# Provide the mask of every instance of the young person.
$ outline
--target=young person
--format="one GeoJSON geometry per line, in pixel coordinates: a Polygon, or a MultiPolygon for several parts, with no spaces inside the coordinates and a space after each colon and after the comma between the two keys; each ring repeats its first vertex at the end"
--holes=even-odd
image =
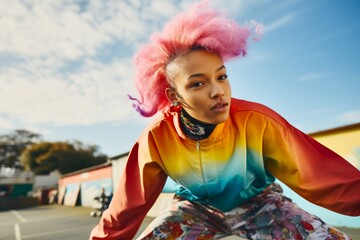
{"type": "Polygon", "coordinates": [[[224,61],[246,54],[248,38],[256,37],[256,25],[241,26],[219,11],[210,8],[204,3],[200,3],[187,12],[181,13],[168,23],[162,32],[153,35],[150,43],[141,48],[135,58],[136,84],[141,97],[136,104],[137,110],[144,116],[156,115],[153,122],[144,131],[131,150],[117,190],[109,207],[104,213],[100,222],[92,231],[90,239],[132,239],[145,216],[161,192],[168,176],[179,184],[171,206],[151,223],[138,239],[217,239],[232,235],[250,239],[350,239],[345,234],[330,226],[317,217],[301,209],[282,193],[281,187],[273,181],[277,178],[306,199],[318,205],[339,213],[354,216],[360,216],[360,172],[345,160],[291,125],[277,113],[262,104],[232,98],[230,85],[224,61]]]}

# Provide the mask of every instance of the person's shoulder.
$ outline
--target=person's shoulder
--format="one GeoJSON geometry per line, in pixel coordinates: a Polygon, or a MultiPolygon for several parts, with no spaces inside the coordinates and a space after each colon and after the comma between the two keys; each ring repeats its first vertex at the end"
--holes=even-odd
{"type": "Polygon", "coordinates": [[[251,111],[258,112],[266,114],[272,114],[276,113],[276,112],[267,106],[263,104],[246,100],[239,99],[235,98],[232,98],[231,101],[231,110],[232,112],[251,111]]]}
{"type": "Polygon", "coordinates": [[[232,98],[231,103],[231,114],[235,115],[238,114],[245,114],[246,111],[249,114],[254,114],[274,120],[277,122],[281,123],[283,125],[288,125],[288,122],[278,113],[276,111],[265,105],[260,103],[244,100],[240,99],[232,98]]]}
{"type": "Polygon", "coordinates": [[[169,108],[155,114],[150,122],[144,130],[145,134],[147,132],[153,132],[153,131],[161,129],[171,127],[173,124],[173,120],[174,118],[178,113],[179,112],[173,109],[169,108]]]}

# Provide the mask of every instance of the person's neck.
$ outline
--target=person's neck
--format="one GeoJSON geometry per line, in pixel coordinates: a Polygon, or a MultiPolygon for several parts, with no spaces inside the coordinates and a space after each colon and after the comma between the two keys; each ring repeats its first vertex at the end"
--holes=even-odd
{"type": "Polygon", "coordinates": [[[183,109],[181,109],[180,116],[180,125],[182,130],[185,134],[185,135],[191,139],[196,141],[208,138],[216,126],[217,125],[213,124],[204,123],[196,119],[191,116],[183,109]]]}

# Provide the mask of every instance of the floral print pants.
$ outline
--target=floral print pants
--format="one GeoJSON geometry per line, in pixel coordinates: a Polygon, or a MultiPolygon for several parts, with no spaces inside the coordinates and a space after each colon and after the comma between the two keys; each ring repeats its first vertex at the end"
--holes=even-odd
{"type": "Polygon", "coordinates": [[[282,189],[278,184],[274,183],[266,188],[263,192],[249,200],[240,206],[228,212],[223,212],[209,205],[199,203],[186,200],[178,196],[175,197],[170,208],[160,214],[148,227],[138,239],[165,239],[169,240],[176,239],[192,240],[219,239],[233,235],[248,239],[264,240],[291,239],[299,240],[302,239],[324,239],[331,240],[350,239],[347,235],[328,225],[317,217],[306,212],[300,208],[288,198],[283,195],[282,189]]]}

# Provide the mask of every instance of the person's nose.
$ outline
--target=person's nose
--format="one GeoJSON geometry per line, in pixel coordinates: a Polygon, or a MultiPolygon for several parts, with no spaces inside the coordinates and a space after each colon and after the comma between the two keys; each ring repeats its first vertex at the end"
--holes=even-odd
{"type": "Polygon", "coordinates": [[[220,83],[216,83],[218,82],[212,84],[211,94],[210,97],[212,98],[216,98],[224,96],[225,93],[223,88],[220,83]]]}

